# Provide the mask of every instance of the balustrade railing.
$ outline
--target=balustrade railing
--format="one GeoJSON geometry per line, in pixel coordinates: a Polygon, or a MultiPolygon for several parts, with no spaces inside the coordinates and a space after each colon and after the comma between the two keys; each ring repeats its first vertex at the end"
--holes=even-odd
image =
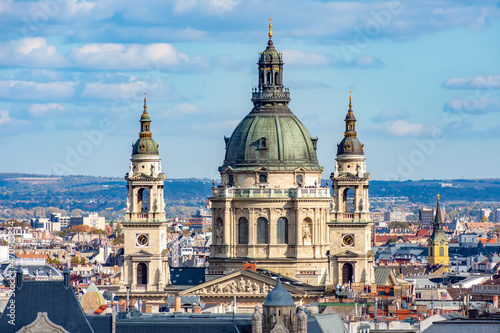
{"type": "Polygon", "coordinates": [[[286,189],[274,188],[229,188],[219,187],[217,188],[212,188],[212,197],[242,198],[327,198],[331,197],[329,188],[324,187],[302,188],[290,188],[286,189]]]}

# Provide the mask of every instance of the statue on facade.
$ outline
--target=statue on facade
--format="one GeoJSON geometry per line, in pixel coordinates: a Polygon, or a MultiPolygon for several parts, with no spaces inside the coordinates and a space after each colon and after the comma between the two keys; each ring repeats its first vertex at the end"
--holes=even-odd
{"type": "Polygon", "coordinates": [[[304,244],[310,244],[311,242],[311,233],[310,226],[308,225],[304,225],[302,228],[302,232],[303,240],[304,244]]]}
{"type": "Polygon", "coordinates": [[[246,281],[242,278],[244,277],[241,277],[238,283],[238,292],[245,292],[246,290],[246,281]]]}
{"type": "Polygon", "coordinates": [[[223,232],[221,224],[216,227],[215,234],[216,232],[216,244],[222,244],[223,232]]]}
{"type": "Polygon", "coordinates": [[[336,160],[335,165],[334,178],[338,177],[339,175],[339,166],[336,160]]]}
{"type": "Polygon", "coordinates": [[[129,197],[127,197],[126,206],[126,212],[129,213],[130,211],[130,202],[129,197]]]}

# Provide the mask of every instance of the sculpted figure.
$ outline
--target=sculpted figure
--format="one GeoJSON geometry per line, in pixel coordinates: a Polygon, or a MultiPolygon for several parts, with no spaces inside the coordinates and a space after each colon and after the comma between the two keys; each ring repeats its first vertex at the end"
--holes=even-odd
{"type": "Polygon", "coordinates": [[[309,226],[308,225],[304,225],[302,228],[302,231],[304,244],[306,243],[310,243],[311,241],[311,231],[309,226]]]}
{"type": "Polygon", "coordinates": [[[247,283],[247,288],[246,292],[251,293],[253,292],[253,288],[252,283],[253,282],[249,281],[247,283]]]}
{"type": "Polygon", "coordinates": [[[253,290],[254,288],[254,293],[258,294],[259,292],[260,294],[260,288],[258,284],[256,283],[254,283],[253,290]]]}
{"type": "Polygon", "coordinates": [[[241,292],[245,292],[246,290],[246,283],[242,276],[238,284],[238,291],[241,292]]]}

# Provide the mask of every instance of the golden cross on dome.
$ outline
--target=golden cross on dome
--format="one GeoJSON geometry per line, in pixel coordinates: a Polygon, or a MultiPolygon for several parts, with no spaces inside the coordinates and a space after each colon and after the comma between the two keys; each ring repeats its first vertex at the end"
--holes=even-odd
{"type": "Polygon", "coordinates": [[[437,194],[437,200],[440,201],[440,194],[437,194]]]}
{"type": "Polygon", "coordinates": [[[272,30],[271,32],[272,24],[271,22],[272,20],[271,16],[269,19],[269,31],[268,35],[270,39],[272,36],[272,30]]]}
{"type": "Polygon", "coordinates": [[[144,92],[144,107],[145,111],[147,108],[146,101],[147,103],[147,99],[146,95],[147,97],[147,92],[144,92]]]}
{"type": "Polygon", "coordinates": [[[352,92],[350,89],[349,94],[350,94],[349,98],[349,102],[351,102],[351,96],[352,92]]]}

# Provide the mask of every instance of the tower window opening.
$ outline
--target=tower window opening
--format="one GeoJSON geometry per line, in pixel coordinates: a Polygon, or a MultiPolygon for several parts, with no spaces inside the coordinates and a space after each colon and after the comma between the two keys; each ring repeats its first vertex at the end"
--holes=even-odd
{"type": "Polygon", "coordinates": [[[228,174],[228,184],[229,186],[233,186],[234,182],[234,175],[230,174],[229,176],[228,174]]]}
{"type": "Polygon", "coordinates": [[[279,79],[279,72],[275,72],[275,78],[274,80],[275,84],[280,84],[279,79]]]}
{"type": "Polygon", "coordinates": [[[267,72],[267,84],[270,85],[272,84],[272,74],[271,72],[267,72]]]}
{"type": "Polygon", "coordinates": [[[138,201],[137,203],[138,211],[143,213],[147,213],[149,209],[149,196],[148,189],[144,188],[141,188],[138,192],[138,201]]]}
{"type": "Polygon", "coordinates": [[[259,177],[259,183],[267,183],[267,175],[263,174],[260,174],[259,177]]]}
{"type": "Polygon", "coordinates": [[[440,247],[439,250],[439,256],[442,256],[440,257],[444,256],[444,247],[440,247]]]}
{"type": "Polygon", "coordinates": [[[148,284],[147,283],[148,278],[147,266],[146,264],[141,262],[142,263],[138,263],[137,268],[137,284],[144,285],[148,284]]]}
{"type": "Polygon", "coordinates": [[[298,186],[301,186],[303,183],[303,175],[296,175],[296,182],[298,186]]]}

